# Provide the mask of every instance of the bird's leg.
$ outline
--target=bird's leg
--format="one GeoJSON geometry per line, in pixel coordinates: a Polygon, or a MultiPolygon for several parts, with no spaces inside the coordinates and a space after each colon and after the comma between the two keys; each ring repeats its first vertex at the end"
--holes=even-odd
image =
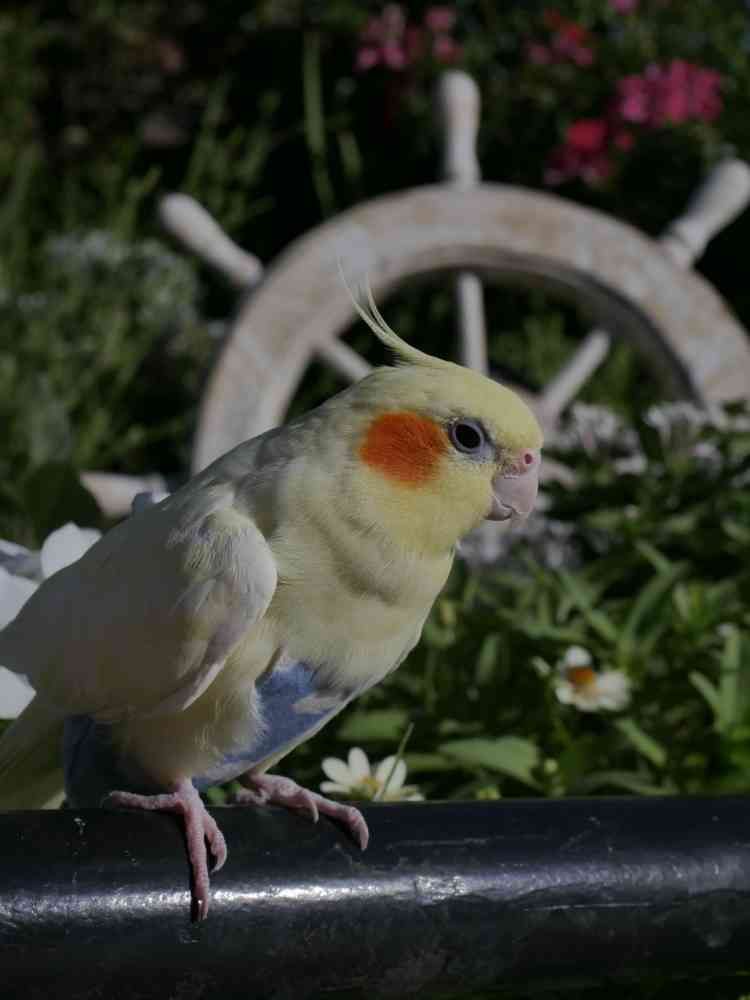
{"type": "Polygon", "coordinates": [[[369,842],[369,832],[367,824],[361,812],[354,807],[337,802],[305,788],[288,778],[278,775],[248,772],[238,779],[244,787],[235,794],[234,802],[238,804],[278,805],[305,813],[313,822],[317,822],[320,814],[328,816],[343,823],[363,851],[369,842]]]}
{"type": "Polygon", "coordinates": [[[214,871],[219,870],[227,859],[227,849],[224,837],[216,822],[206,809],[198,792],[189,779],[183,779],[176,783],[169,793],[144,795],[121,791],[113,791],[102,801],[102,806],[163,811],[176,813],[183,818],[188,853],[193,879],[193,899],[194,911],[198,920],[206,919],[209,907],[210,885],[206,840],[215,860],[214,871]]]}

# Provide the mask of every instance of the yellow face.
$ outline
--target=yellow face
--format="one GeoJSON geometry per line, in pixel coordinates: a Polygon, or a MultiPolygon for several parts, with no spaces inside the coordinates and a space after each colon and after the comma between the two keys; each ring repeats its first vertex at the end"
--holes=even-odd
{"type": "Polygon", "coordinates": [[[433,369],[413,366],[378,371],[366,389],[374,404],[358,438],[359,484],[372,500],[372,515],[385,523],[388,531],[406,544],[437,549],[450,547],[486,517],[502,518],[528,514],[536,495],[542,436],[538,423],[525,403],[513,392],[470,370],[448,365],[433,369]]]}

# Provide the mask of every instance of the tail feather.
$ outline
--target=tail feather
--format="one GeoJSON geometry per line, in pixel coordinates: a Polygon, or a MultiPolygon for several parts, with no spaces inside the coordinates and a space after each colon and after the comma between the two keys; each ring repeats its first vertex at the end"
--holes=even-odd
{"type": "Polygon", "coordinates": [[[35,697],[20,716],[7,729],[0,740],[0,810],[52,808],[60,804],[64,795],[64,781],[62,765],[62,744],[64,721],[59,714],[35,697]]]}

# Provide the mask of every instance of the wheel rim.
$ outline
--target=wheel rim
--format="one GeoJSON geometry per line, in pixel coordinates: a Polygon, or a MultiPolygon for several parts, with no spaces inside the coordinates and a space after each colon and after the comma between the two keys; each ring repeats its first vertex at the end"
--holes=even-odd
{"type": "MultiPolygon", "coordinates": [[[[712,288],[700,276],[677,269],[652,241],[625,224],[557,197],[500,185],[484,185],[464,192],[435,185],[367,202],[334,219],[292,244],[273,266],[258,290],[243,306],[204,393],[192,463],[196,471],[233,446],[281,421],[307,364],[318,356],[352,380],[367,371],[358,355],[339,339],[356,317],[338,272],[337,261],[342,259],[350,280],[367,276],[380,303],[409,280],[440,272],[470,270],[514,286],[542,288],[580,307],[599,326],[631,343],[649,363],[668,394],[702,403],[743,395],[750,384],[750,348],[743,332],[712,288]]],[[[591,375],[603,350],[601,336],[584,342],[579,375],[591,375]]],[[[569,397],[560,383],[551,394],[550,418],[554,419],[569,397]]]]}

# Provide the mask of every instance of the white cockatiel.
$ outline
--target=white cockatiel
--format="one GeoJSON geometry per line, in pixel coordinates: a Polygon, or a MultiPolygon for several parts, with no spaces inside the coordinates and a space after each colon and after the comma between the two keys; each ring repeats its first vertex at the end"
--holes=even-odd
{"type": "Polygon", "coordinates": [[[516,394],[481,375],[408,347],[388,328],[370,298],[369,326],[399,357],[399,366],[379,369],[312,412],[235,448],[162,502],[142,510],[110,531],[78,561],[45,581],[0,636],[0,664],[29,677],[38,695],[0,741],[0,809],[43,806],[59,785],[63,742],[66,798],[73,805],[110,805],[175,811],[184,817],[198,917],[206,915],[209,895],[207,840],[218,869],[226,857],[225,840],[198,793],[212,783],[239,777],[248,801],[277,803],[344,821],[363,848],[368,836],[365,820],[355,807],[331,801],[267,770],[299,743],[310,737],[356,696],[396,668],[419,639],[423,623],[450,570],[456,542],[484,519],[528,515],[536,495],[542,438],[536,419],[516,394]]]}

